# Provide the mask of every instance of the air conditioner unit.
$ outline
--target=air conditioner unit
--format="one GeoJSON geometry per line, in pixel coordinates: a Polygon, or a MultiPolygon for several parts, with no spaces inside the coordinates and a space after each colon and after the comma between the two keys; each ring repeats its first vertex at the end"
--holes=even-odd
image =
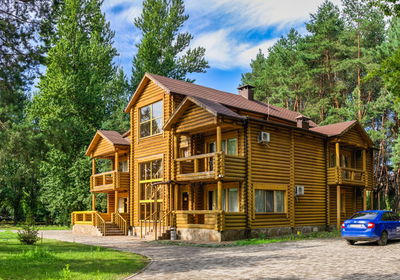
{"type": "Polygon", "coordinates": [[[295,186],[295,194],[296,196],[303,195],[304,195],[304,186],[300,186],[299,185],[295,186]]]}
{"type": "Polygon", "coordinates": [[[259,143],[261,143],[266,144],[270,142],[270,133],[262,131],[259,133],[258,142],[259,143]]]}

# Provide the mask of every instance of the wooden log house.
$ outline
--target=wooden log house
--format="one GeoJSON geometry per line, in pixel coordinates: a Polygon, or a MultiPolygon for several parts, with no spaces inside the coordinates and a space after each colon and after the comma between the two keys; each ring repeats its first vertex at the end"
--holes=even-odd
{"type": "Polygon", "coordinates": [[[321,126],[301,114],[254,100],[252,86],[247,85],[239,88],[239,94],[231,94],[202,86],[146,73],[124,111],[130,114],[131,129],[123,135],[115,131],[97,131],[85,154],[93,160],[93,173],[90,179],[90,190],[92,194],[92,211],[72,212],[74,232],[103,235],[131,234],[142,237],[165,238],[170,227],[175,227],[181,240],[223,241],[264,234],[271,235],[288,233],[299,230],[304,231],[322,230],[331,227],[339,227],[342,221],[356,211],[367,209],[367,194],[374,187],[373,166],[373,143],[357,120],[321,126]],[[98,193],[107,193],[107,213],[96,212],[96,197],[98,193]],[[110,161],[111,171],[97,174],[96,162],[100,159],[110,161]]]}

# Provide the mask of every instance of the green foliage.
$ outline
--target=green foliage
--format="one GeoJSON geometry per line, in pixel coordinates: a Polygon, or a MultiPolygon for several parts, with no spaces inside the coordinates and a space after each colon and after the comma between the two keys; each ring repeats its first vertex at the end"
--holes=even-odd
{"type": "Polygon", "coordinates": [[[101,11],[101,1],[95,0],[66,0],[60,13],[57,23],[57,31],[53,38],[53,47],[48,51],[46,73],[42,76],[38,85],[39,91],[29,108],[29,116],[32,121],[37,124],[44,137],[44,141],[47,151],[40,165],[40,182],[42,187],[40,199],[47,212],[50,222],[65,224],[69,223],[71,211],[88,209],[89,205],[88,179],[90,175],[90,161],[84,154],[87,146],[97,129],[103,126],[116,125],[122,130],[127,127],[127,122],[117,111],[122,109],[121,104],[127,101],[127,85],[122,71],[117,71],[112,61],[117,54],[112,42],[114,34],[101,11]]]}
{"type": "Polygon", "coordinates": [[[194,82],[186,77],[187,73],[204,72],[209,67],[207,62],[204,57],[205,51],[204,47],[199,47],[192,49],[188,48],[193,37],[189,32],[179,32],[189,15],[184,15],[184,0],[169,1],[165,0],[145,0],[143,3],[142,15],[134,20],[135,25],[141,32],[142,38],[140,42],[137,46],[138,50],[133,59],[131,86],[132,90],[136,88],[143,76],[145,72],[162,75],[172,78],[194,82]]]}
{"type": "Polygon", "coordinates": [[[370,4],[370,6],[375,6],[379,8],[388,16],[395,16],[399,17],[400,15],[400,4],[399,0],[364,0],[370,4]]]}
{"type": "MultiPolygon", "coordinates": [[[[35,226],[31,224],[31,225],[28,224],[24,226],[23,225],[22,230],[18,231],[18,240],[23,244],[28,245],[32,245],[36,243],[39,239],[38,234],[38,230],[35,226]]],[[[34,251],[30,251],[29,256],[33,256],[36,254],[40,254],[41,252],[34,251]]],[[[25,253],[24,256],[26,255],[25,253]]]]}

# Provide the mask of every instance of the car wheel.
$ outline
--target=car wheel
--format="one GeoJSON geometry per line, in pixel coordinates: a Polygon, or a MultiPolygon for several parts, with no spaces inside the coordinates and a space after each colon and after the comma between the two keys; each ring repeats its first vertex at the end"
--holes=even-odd
{"type": "Polygon", "coordinates": [[[388,239],[388,235],[386,231],[383,231],[379,240],[378,241],[378,245],[381,246],[385,246],[387,243],[388,239]]]}
{"type": "Polygon", "coordinates": [[[357,242],[356,241],[352,240],[346,240],[348,245],[353,245],[357,242]]]}

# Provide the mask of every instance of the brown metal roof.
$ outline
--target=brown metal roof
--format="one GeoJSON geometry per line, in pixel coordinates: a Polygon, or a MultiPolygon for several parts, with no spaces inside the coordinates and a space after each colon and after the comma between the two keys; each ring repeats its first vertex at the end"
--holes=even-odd
{"type": "MultiPolygon", "coordinates": [[[[298,112],[292,111],[258,101],[246,99],[240,95],[217,90],[207,87],[198,85],[153,74],[146,73],[142,81],[147,78],[151,80],[170,93],[175,93],[187,96],[190,96],[204,99],[219,103],[226,106],[233,107],[252,112],[260,113],[291,121],[296,122],[296,118],[299,114],[298,112]]],[[[135,96],[138,92],[138,89],[134,94],[125,110],[126,113],[132,105],[135,96]]],[[[313,127],[318,126],[314,122],[310,121],[310,126],[313,127]]]]}
{"type": "Polygon", "coordinates": [[[309,129],[312,131],[324,134],[328,136],[329,137],[340,135],[342,134],[352,127],[358,121],[352,120],[354,121],[350,121],[338,123],[322,126],[311,128],[309,129]]]}
{"type": "Polygon", "coordinates": [[[116,131],[102,130],[98,130],[99,134],[100,134],[105,138],[110,141],[113,145],[130,145],[129,139],[125,138],[124,139],[120,133],[116,131]]]}

